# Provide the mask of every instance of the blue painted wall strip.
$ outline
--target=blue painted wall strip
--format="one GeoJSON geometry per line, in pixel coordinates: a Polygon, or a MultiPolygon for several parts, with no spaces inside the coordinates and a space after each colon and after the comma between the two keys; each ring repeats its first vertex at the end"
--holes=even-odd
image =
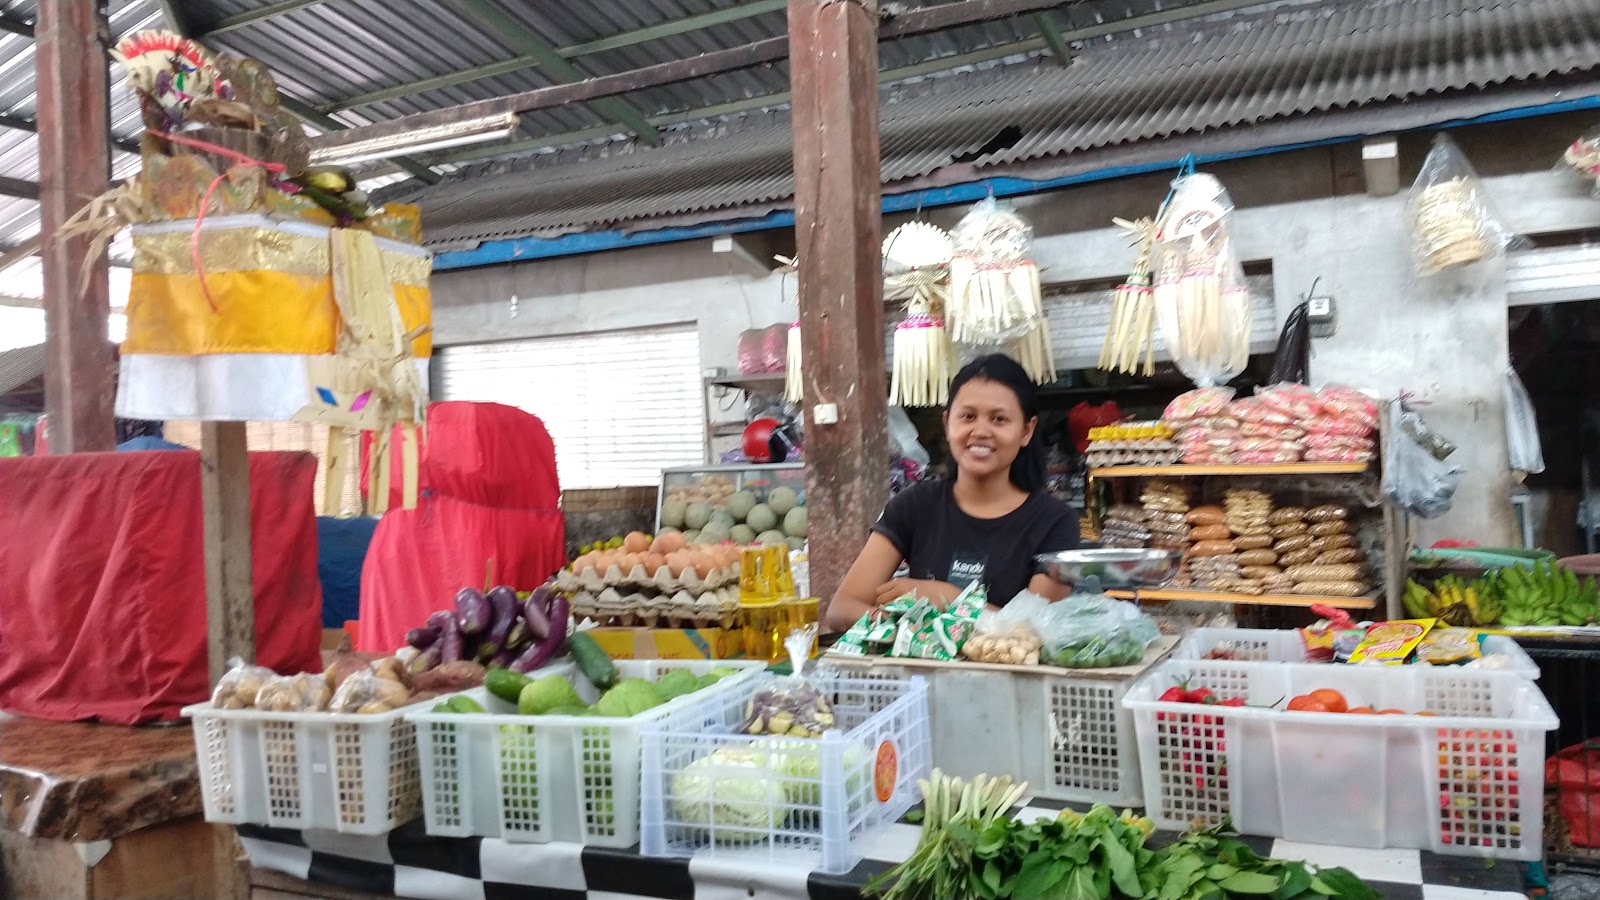
{"type": "MultiPolygon", "coordinates": [[[[441,252],[434,257],[434,271],[543,259],[789,227],[796,221],[792,211],[776,211],[760,217],[632,232],[613,230],[577,233],[556,238],[528,237],[487,241],[469,250],[441,252]]],[[[988,196],[1016,196],[1128,176],[1175,169],[1182,159],[1104,169],[1046,180],[1029,180],[1001,176],[945,187],[888,195],[882,199],[883,212],[890,213],[976,202],[988,196]]],[[[1444,122],[1438,128],[1452,128],[1600,108],[1600,96],[1590,96],[1444,122]]],[[[1340,137],[1240,151],[1195,156],[1197,164],[1207,164],[1364,140],[1366,134],[1340,137]]]]}

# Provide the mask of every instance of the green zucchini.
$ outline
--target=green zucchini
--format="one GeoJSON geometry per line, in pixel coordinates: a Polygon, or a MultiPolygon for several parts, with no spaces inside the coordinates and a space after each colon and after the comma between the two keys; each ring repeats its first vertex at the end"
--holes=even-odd
{"type": "Polygon", "coordinates": [[[576,632],[568,637],[568,648],[580,670],[593,686],[603,691],[613,686],[617,679],[617,670],[612,660],[592,637],[582,632],[576,632]]]}

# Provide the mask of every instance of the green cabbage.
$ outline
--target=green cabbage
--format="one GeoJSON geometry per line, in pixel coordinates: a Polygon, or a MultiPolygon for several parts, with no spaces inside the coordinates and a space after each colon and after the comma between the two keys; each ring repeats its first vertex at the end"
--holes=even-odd
{"type": "Polygon", "coordinates": [[[787,818],[789,807],[781,781],[771,774],[768,755],[748,748],[724,747],[693,762],[673,778],[671,786],[674,812],[679,821],[694,828],[709,830],[714,821],[718,829],[717,838],[733,842],[760,841],[787,818]],[[722,829],[749,829],[728,832],[722,829]]]}

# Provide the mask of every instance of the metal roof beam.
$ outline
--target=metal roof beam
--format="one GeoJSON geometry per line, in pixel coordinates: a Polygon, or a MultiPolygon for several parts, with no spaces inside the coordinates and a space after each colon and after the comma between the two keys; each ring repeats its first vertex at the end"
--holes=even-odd
{"type": "MultiPolygon", "coordinates": [[[[6,128],[37,133],[37,124],[34,120],[8,115],[0,115],[0,128],[6,128]]],[[[118,151],[137,155],[141,152],[139,142],[134,140],[114,138],[110,142],[111,146],[118,151]]]]}
{"type": "MultiPolygon", "coordinates": [[[[562,59],[570,59],[702,30],[768,13],[783,11],[787,0],[756,0],[730,8],[672,20],[555,50],[562,59]]],[[[487,64],[444,75],[427,78],[353,96],[319,107],[322,112],[339,111],[506,74],[541,65],[539,59],[531,55],[522,55],[511,59],[487,64]]]]}
{"type": "Polygon", "coordinates": [[[1070,63],[1073,53],[1070,47],[1062,37],[1059,29],[1051,18],[1049,12],[1040,12],[1033,16],[1034,23],[1053,56],[1059,64],[1064,66],[1070,63]]]}
{"type": "Polygon", "coordinates": [[[287,13],[322,2],[322,0],[280,0],[280,2],[269,3],[259,8],[224,17],[204,27],[196,29],[192,36],[197,38],[209,35],[233,30],[252,23],[287,13]]]}
{"type": "Polygon", "coordinates": [[[0,195],[35,200],[39,199],[39,186],[37,182],[5,176],[0,176],[0,195]]]}
{"type": "Polygon", "coordinates": [[[0,14],[0,30],[27,38],[32,39],[35,35],[33,24],[6,14],[0,14]]]}
{"type": "MultiPolygon", "coordinates": [[[[512,95],[406,116],[349,130],[322,139],[317,146],[334,147],[365,140],[402,135],[419,128],[451,124],[491,116],[545,109],[565,104],[613,97],[644,88],[678,83],[787,59],[790,43],[785,35],[687,58],[567,84],[545,87],[512,95]]],[[[964,0],[932,7],[917,8],[885,20],[879,30],[879,40],[904,37],[992,20],[1035,13],[1062,5],[1063,0],[964,0]]],[[[1081,40],[1263,4],[1267,0],[1211,0],[1065,32],[1063,40],[1081,40]]]]}
{"type": "MultiPolygon", "coordinates": [[[[591,77],[560,56],[557,50],[504,11],[492,0],[460,0],[466,12],[511,46],[536,60],[556,80],[571,83],[581,82],[591,77]]],[[[595,100],[592,105],[606,117],[626,127],[650,144],[658,144],[661,139],[659,133],[638,110],[615,96],[595,100]]]]}

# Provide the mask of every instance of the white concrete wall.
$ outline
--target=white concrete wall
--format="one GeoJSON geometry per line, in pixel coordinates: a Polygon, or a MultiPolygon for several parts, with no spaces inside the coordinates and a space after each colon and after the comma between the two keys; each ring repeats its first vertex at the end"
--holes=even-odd
{"type": "MultiPolygon", "coordinates": [[[[1420,527],[1422,541],[1450,535],[1497,543],[1513,541],[1503,422],[1502,377],[1507,362],[1506,297],[1502,269],[1492,263],[1462,277],[1421,280],[1412,277],[1403,220],[1404,195],[1380,199],[1358,194],[1322,198],[1240,208],[1234,217],[1234,236],[1244,258],[1271,260],[1280,318],[1319,277],[1319,292],[1336,298],[1339,323],[1336,335],[1312,342],[1312,379],[1375,389],[1387,396],[1406,389],[1429,401],[1428,420],[1462,447],[1454,459],[1466,468],[1453,511],[1420,527]]],[[[626,328],[690,321],[699,322],[703,366],[737,370],[736,345],[740,330],[794,319],[792,276],[780,297],[780,277],[756,275],[745,265],[699,241],[595,255],[438,274],[434,282],[436,340],[448,344],[626,328]],[[511,317],[507,301],[514,292],[521,301],[519,315],[511,317]]],[[[1487,179],[1490,190],[1516,230],[1531,234],[1600,226],[1600,205],[1567,180],[1542,171],[1487,179]]],[[[1050,282],[1067,282],[1120,276],[1133,254],[1116,228],[1036,235],[1036,252],[1050,282]]],[[[1113,215],[1134,216],[1153,210],[1149,180],[1130,180],[1027,197],[1015,202],[1036,222],[1106,221],[1113,215]]],[[[1267,157],[1252,170],[1268,181],[1235,192],[1271,196],[1279,178],[1289,195],[1305,196],[1306,185],[1328,178],[1328,168],[1267,157]]],[[[938,210],[928,217],[947,225],[960,211],[938,210]]],[[[619,376],[636,378],[620,359],[619,376]]]]}

